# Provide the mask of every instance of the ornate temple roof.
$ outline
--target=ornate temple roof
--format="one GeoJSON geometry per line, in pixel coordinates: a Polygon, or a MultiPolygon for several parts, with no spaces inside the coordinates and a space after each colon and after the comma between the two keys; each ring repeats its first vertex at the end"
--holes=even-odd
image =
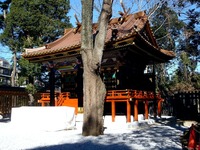
{"type": "MultiPolygon", "coordinates": [[[[131,45],[135,48],[142,51],[142,52],[159,62],[165,62],[175,57],[175,54],[171,51],[165,50],[158,47],[157,43],[149,24],[148,16],[142,11],[134,14],[124,15],[118,18],[114,18],[110,20],[108,27],[106,39],[105,44],[105,52],[111,49],[117,49],[125,47],[123,46],[131,45]]],[[[53,42],[37,48],[25,49],[25,52],[21,55],[26,59],[27,59],[31,62],[42,62],[52,60],[60,60],[80,55],[81,43],[81,25],[79,23],[76,28],[65,29],[64,35],[60,38],[53,42]]],[[[93,30],[95,35],[98,28],[97,24],[93,24],[93,30]]]]}

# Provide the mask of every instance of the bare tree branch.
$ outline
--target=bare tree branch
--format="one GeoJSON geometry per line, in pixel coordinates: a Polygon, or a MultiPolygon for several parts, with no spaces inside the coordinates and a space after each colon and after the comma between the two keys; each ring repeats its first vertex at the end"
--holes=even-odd
{"type": "MultiPolygon", "coordinates": [[[[99,19],[98,30],[98,34],[96,36],[95,44],[95,48],[94,48],[96,52],[95,51],[97,57],[98,56],[102,56],[104,44],[106,36],[108,23],[112,15],[112,4],[113,0],[104,0],[101,13],[99,19]]],[[[98,58],[99,63],[101,63],[101,59],[103,58],[98,58]]]]}
{"type": "Polygon", "coordinates": [[[155,39],[157,40],[157,41],[169,36],[170,34],[171,33],[167,33],[166,35],[160,38],[155,39]]]}
{"type": "Polygon", "coordinates": [[[154,34],[164,25],[167,19],[166,17],[165,19],[161,25],[154,31],[154,34]]]}

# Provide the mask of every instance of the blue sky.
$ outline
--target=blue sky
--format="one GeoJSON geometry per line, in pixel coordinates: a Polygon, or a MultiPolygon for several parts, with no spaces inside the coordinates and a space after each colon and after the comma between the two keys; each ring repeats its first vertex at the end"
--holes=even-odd
{"type": "Polygon", "coordinates": [[[12,54],[8,47],[4,46],[2,46],[1,42],[0,45],[0,53],[1,55],[0,56],[7,60],[7,61],[11,62],[12,56],[12,54]]]}

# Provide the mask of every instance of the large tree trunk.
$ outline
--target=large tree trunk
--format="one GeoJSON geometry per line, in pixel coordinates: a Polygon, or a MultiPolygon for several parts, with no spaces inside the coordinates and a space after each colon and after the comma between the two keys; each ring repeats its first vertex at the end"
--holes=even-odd
{"type": "Polygon", "coordinates": [[[105,86],[100,76],[100,70],[103,53],[104,44],[107,31],[107,26],[111,16],[112,9],[112,0],[104,0],[103,2],[101,14],[99,18],[98,26],[98,30],[94,34],[93,31],[92,24],[93,10],[93,6],[94,0],[82,0],[82,17],[81,46],[82,52],[81,52],[83,63],[83,70],[84,68],[83,77],[83,95],[84,117],[82,135],[87,136],[91,135],[96,136],[103,134],[103,120],[104,102],[106,91],[105,86]]]}
{"type": "MultiPolygon", "coordinates": [[[[83,84],[83,91],[84,95],[83,99],[84,109],[84,117],[83,130],[82,134],[85,136],[91,135],[93,136],[97,136],[103,134],[103,118],[104,102],[106,91],[105,86],[101,79],[99,75],[98,75],[93,71],[91,71],[87,64],[84,65],[83,84]]],[[[87,56],[86,54],[83,54],[83,58],[86,62],[87,56]]]]}
{"type": "Polygon", "coordinates": [[[17,63],[16,52],[13,52],[13,67],[11,75],[11,85],[12,87],[16,86],[16,71],[17,63]]]}

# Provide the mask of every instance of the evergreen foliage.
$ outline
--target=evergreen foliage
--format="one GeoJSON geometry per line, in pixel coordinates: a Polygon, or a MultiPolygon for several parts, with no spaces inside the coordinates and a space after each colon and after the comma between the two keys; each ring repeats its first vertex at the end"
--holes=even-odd
{"type": "Polygon", "coordinates": [[[55,1],[51,0],[45,1],[47,0],[12,0],[7,16],[4,19],[4,23],[3,32],[1,36],[1,39],[3,43],[11,48],[12,47],[18,44],[19,46],[18,50],[21,51],[25,47],[34,47],[48,43],[53,41],[61,36],[64,32],[64,28],[71,27],[71,25],[69,22],[69,18],[67,15],[69,8],[69,2],[65,0],[59,0],[55,1]]]}
{"type": "Polygon", "coordinates": [[[180,17],[184,17],[185,26],[182,32],[179,36],[180,37],[178,43],[176,51],[177,51],[177,55],[179,64],[172,81],[171,86],[174,91],[186,91],[199,90],[200,88],[200,72],[195,71],[199,68],[198,64],[200,63],[199,53],[200,55],[200,21],[200,2],[195,0],[190,0],[188,1],[184,0],[179,2],[179,7],[180,17]],[[183,8],[189,5],[193,4],[193,7],[189,7],[189,9],[184,12],[183,13],[183,8]]]}
{"type": "Polygon", "coordinates": [[[175,41],[176,43],[179,36],[181,33],[181,31],[184,26],[184,22],[180,20],[179,21],[178,15],[175,11],[170,8],[167,3],[164,3],[153,15],[151,22],[152,22],[152,28],[156,37],[159,46],[165,49],[171,50],[175,50],[175,41]]]}
{"type": "Polygon", "coordinates": [[[176,53],[176,58],[169,63],[157,65],[156,69],[157,75],[157,86],[162,92],[166,96],[172,93],[179,91],[183,92],[184,91],[190,91],[199,89],[200,80],[200,73],[196,71],[198,66],[199,61],[200,43],[200,29],[199,25],[200,15],[199,1],[181,0],[183,1],[172,1],[172,6],[170,2],[166,2],[154,13],[151,21],[153,26],[153,30],[159,46],[165,49],[172,50],[176,53]],[[169,75],[168,68],[176,68],[178,66],[173,73],[169,75]],[[193,7],[191,6],[193,3],[193,7]]]}
{"type": "MultiPolygon", "coordinates": [[[[73,26],[69,22],[69,18],[67,15],[69,8],[70,10],[69,0],[56,0],[58,1],[50,0],[7,0],[0,3],[0,7],[2,8],[2,13],[0,16],[0,27],[2,31],[0,38],[1,43],[9,47],[15,57],[13,57],[13,70],[12,77],[14,82],[18,72],[16,68],[18,62],[18,69],[21,69],[18,85],[24,82],[23,79],[25,77],[29,77],[29,79],[35,75],[38,70],[38,64],[32,64],[27,61],[23,59],[19,61],[17,61],[17,53],[21,53],[25,48],[32,48],[40,46],[53,41],[60,37],[64,33],[64,29],[73,26]]],[[[16,86],[17,84],[12,84],[16,86]]]]}

